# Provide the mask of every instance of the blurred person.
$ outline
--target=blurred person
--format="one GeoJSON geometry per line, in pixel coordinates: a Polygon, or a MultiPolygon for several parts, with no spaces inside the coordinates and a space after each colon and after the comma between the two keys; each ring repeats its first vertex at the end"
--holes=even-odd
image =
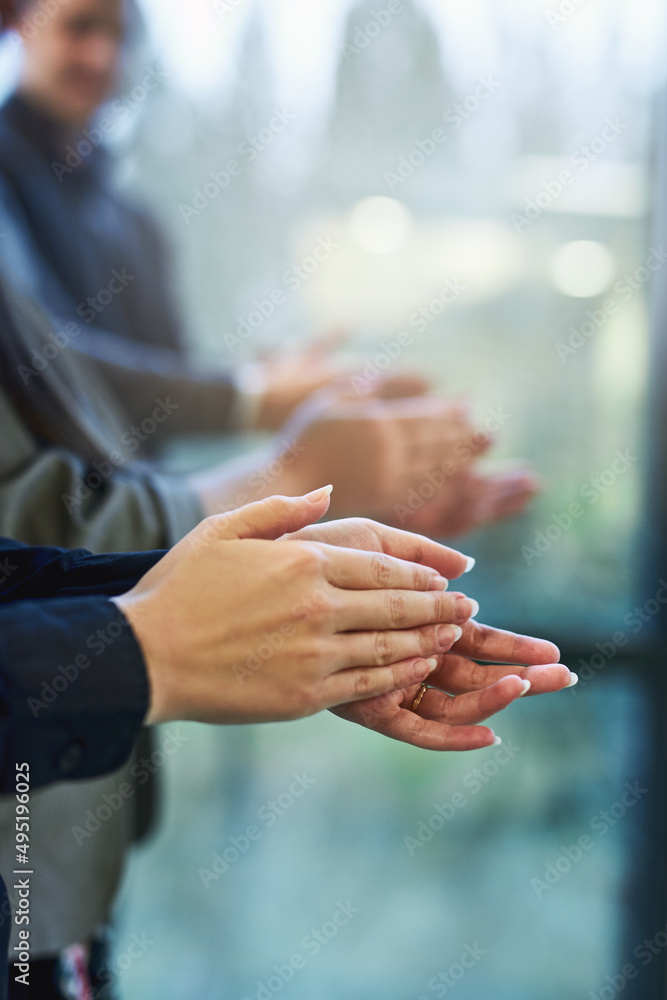
{"type": "MultiPolygon", "coordinates": [[[[279,361],[260,363],[235,375],[189,374],[184,363],[182,329],[170,296],[169,269],[161,239],[149,217],[120,199],[108,181],[102,149],[69,173],[55,173],[51,159],[77,140],[102,100],[114,89],[123,32],[122,5],[116,0],[69,0],[38,22],[39,2],[20,2],[15,23],[24,36],[25,62],[19,90],[0,113],[0,253],[13,285],[23,285],[49,308],[54,324],[4,286],[9,305],[0,315],[0,415],[4,433],[0,453],[0,531],[34,544],[83,545],[95,551],[153,548],[174,543],[203,517],[276,492],[301,493],[328,479],[336,484],[333,515],[365,513],[396,524],[396,506],[425,483],[441,482],[433,497],[410,514],[410,526],[438,536],[463,531],[522,509],[536,485],[525,470],[494,477],[480,473],[475,461],[491,443],[488,433],[476,433],[459,406],[428,398],[392,399],[425,391],[424,383],[407,377],[389,380],[367,399],[357,399],[332,386],[296,409],[313,390],[329,383],[336,370],[328,357],[316,350],[279,361]],[[188,477],[169,477],[145,460],[160,442],[180,433],[279,427],[291,415],[290,422],[266,452],[188,477]],[[77,322],[89,294],[137,273],[103,310],[102,325],[77,322]],[[442,479],[443,466],[454,469],[442,479]]],[[[130,830],[108,824],[89,851],[76,851],[81,888],[70,883],[71,823],[63,802],[80,812],[86,796],[99,798],[103,786],[75,789],[69,785],[34,806],[56,818],[49,830],[54,897],[61,911],[85,922],[84,914],[105,911],[113,894],[130,830]]]]}
{"type": "MultiPolygon", "coordinates": [[[[35,376],[26,381],[20,374],[55,343],[53,325],[35,303],[17,294],[0,275],[0,424],[3,429],[0,458],[0,530],[7,534],[10,523],[22,540],[113,552],[115,539],[119,549],[151,549],[173,544],[200,520],[206,503],[198,498],[196,481],[211,473],[188,478],[164,475],[148,462],[138,461],[126,439],[128,424],[85,357],[63,349],[35,376]]],[[[62,782],[34,795],[31,804],[33,820],[32,849],[42,878],[33,891],[33,952],[51,964],[74,943],[86,941],[96,956],[103,952],[103,939],[95,931],[106,923],[119,880],[126,850],[133,837],[132,808],[117,811],[94,836],[76,844],[71,827],[92,807],[133,775],[130,761],[121,773],[84,783],[62,782]]],[[[409,430],[417,423],[422,434],[429,421],[406,414],[401,420],[371,414],[337,417],[355,422],[349,452],[341,457],[340,476],[348,475],[364,434],[373,447],[365,459],[368,474],[380,448],[392,449],[398,472],[411,460],[409,430]],[[389,424],[392,428],[383,444],[382,435],[389,424]]],[[[326,451],[331,419],[319,416],[319,400],[304,404],[303,428],[295,434],[299,461],[312,461],[311,477],[333,462],[326,451]]],[[[236,472],[237,506],[248,501],[248,493],[274,488],[277,479],[294,493],[299,477],[296,458],[291,464],[276,459],[276,471],[268,464],[264,475],[236,472]]],[[[10,859],[14,818],[13,801],[0,804],[0,866],[6,867],[10,859]]],[[[441,458],[437,411],[432,417],[433,437],[427,444],[441,458]]],[[[389,725],[401,706],[388,701],[382,707],[389,725]]],[[[384,489],[380,472],[369,477],[369,490],[384,489]]],[[[368,400],[367,406],[383,406],[384,400],[368,400]]],[[[178,408],[171,418],[178,424],[178,408]]],[[[422,406],[439,402],[424,399],[422,406]]],[[[162,425],[154,420],[155,434],[162,425]]]]}
{"type": "MultiPolygon", "coordinates": [[[[447,579],[459,577],[471,564],[464,555],[421,537],[362,520],[313,524],[328,510],[330,487],[304,497],[271,499],[205,521],[169,553],[154,552],[99,556],[50,548],[35,549],[0,538],[0,552],[12,561],[12,572],[0,582],[0,791],[10,794],[27,785],[33,790],[67,776],[78,781],[115,770],[129,755],[140,725],[183,719],[219,724],[243,724],[300,718],[329,707],[347,719],[413,745],[436,750],[467,750],[499,743],[492,730],[478,724],[530,690],[533,694],[562,689],[577,678],[556,662],[559,650],[548,642],[480,626],[470,618],[477,609],[463,594],[447,592],[447,579]],[[75,663],[89,636],[123,623],[109,649],[38,715],[27,708],[40,700],[56,660],[75,663]],[[281,630],[286,642],[259,670],[239,676],[239,664],[262,632],[281,630]],[[500,661],[479,667],[469,657],[500,661]],[[518,659],[532,666],[508,668],[518,659]]],[[[103,998],[109,978],[101,952],[91,961],[89,941],[69,949],[56,960],[36,961],[29,933],[18,940],[31,962],[13,959],[10,996],[103,998]]],[[[10,908],[0,876],[0,999],[6,982],[6,941],[10,908]]],[[[34,866],[32,846],[25,851],[34,866]]]]}
{"type": "MultiPolygon", "coordinates": [[[[5,2],[5,22],[16,29],[23,41],[23,61],[18,89],[0,109],[0,204],[3,208],[0,260],[23,280],[27,290],[49,310],[57,325],[74,323],[68,346],[95,358],[108,389],[130,414],[145,418],[160,395],[176,392],[180,413],[168,428],[208,433],[244,429],[277,430],[313,390],[331,382],[338,370],[324,348],[317,346],[273,360],[255,362],[227,375],[188,376],[184,355],[185,335],[171,291],[171,268],[162,235],[146,212],[120,197],[109,177],[109,159],[102,144],[92,144],[89,136],[104,137],[94,118],[102,105],[118,88],[129,6],[120,0],[69,0],[44,14],[38,0],[18,0],[13,6],[5,2]],[[64,162],[82,140],[90,153],[73,167],[64,162]]],[[[229,481],[228,470],[207,476],[198,484],[205,497],[205,513],[235,505],[239,492],[247,500],[279,490],[299,492],[345,468],[349,474],[337,480],[333,515],[363,513],[399,524],[394,508],[426,480],[434,452],[441,446],[440,466],[446,464],[456,436],[462,439],[453,475],[442,478],[435,502],[409,517],[415,529],[448,536],[520,511],[536,490],[535,478],[522,468],[496,476],[483,475],[474,462],[485,449],[481,436],[473,450],[465,442],[474,432],[458,407],[440,402],[401,404],[386,397],[423,394],[427,387],[422,379],[401,374],[383,382],[377,393],[385,402],[368,408],[366,400],[330,398],[332,410],[322,415],[313,438],[327,442],[317,452],[332,461],[332,472],[310,468],[303,484],[289,490],[279,481],[254,494],[229,481]],[[375,473],[384,486],[381,497],[368,495],[371,478],[375,473]],[[399,436],[400,449],[388,438],[399,436]]],[[[165,436],[159,433],[143,442],[145,451],[154,449],[165,436]]]]}

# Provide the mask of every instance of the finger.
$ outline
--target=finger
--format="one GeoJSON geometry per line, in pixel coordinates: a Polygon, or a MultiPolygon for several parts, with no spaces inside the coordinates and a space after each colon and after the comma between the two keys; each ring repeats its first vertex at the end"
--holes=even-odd
{"type": "MultiPolygon", "coordinates": [[[[496,743],[496,736],[492,729],[484,726],[468,726],[456,727],[423,718],[408,709],[402,709],[391,715],[378,720],[374,713],[370,712],[367,726],[382,735],[422,749],[436,751],[467,751],[492,746],[496,743]]],[[[343,718],[348,718],[347,708],[343,705],[332,710],[343,718]]],[[[355,713],[351,721],[357,721],[358,717],[355,713]]]]}
{"type": "MultiPolygon", "coordinates": [[[[509,675],[482,689],[453,697],[434,687],[429,687],[424,695],[418,708],[418,714],[423,717],[456,726],[476,724],[501,711],[528,691],[531,683],[515,675],[509,675]]],[[[433,674],[429,679],[429,684],[433,684],[433,674]]]]}
{"type": "Polygon", "coordinates": [[[557,646],[548,641],[494,628],[474,621],[468,621],[463,628],[462,638],[457,642],[455,652],[474,659],[526,665],[553,664],[560,660],[560,652],[557,646]]]}
{"type": "Polygon", "coordinates": [[[423,719],[408,710],[404,710],[395,716],[382,731],[384,735],[407,742],[417,747],[430,750],[459,752],[485,748],[496,744],[497,740],[496,734],[491,728],[484,726],[451,726],[436,721],[423,719]],[[410,716],[417,721],[413,722],[403,716],[410,716]]]}
{"type": "Polygon", "coordinates": [[[406,590],[359,591],[339,590],[334,629],[338,632],[368,630],[404,629],[439,623],[462,626],[477,610],[477,604],[461,593],[421,592],[406,590]]]}
{"type": "Polygon", "coordinates": [[[398,630],[340,633],[336,638],[336,663],[343,669],[363,664],[369,666],[383,666],[413,657],[431,657],[448,651],[456,640],[458,633],[454,625],[430,625],[422,628],[398,630]]]}
{"type": "Polygon", "coordinates": [[[383,399],[390,399],[421,396],[426,394],[430,388],[429,381],[416,375],[404,374],[382,379],[375,389],[374,394],[383,399]]]}
{"type": "Polygon", "coordinates": [[[296,531],[313,523],[325,514],[330,504],[330,494],[333,487],[328,486],[299,497],[274,496],[244,506],[230,512],[206,518],[193,534],[202,533],[210,540],[251,538],[260,539],[276,539],[287,532],[296,531]]]}
{"type": "Polygon", "coordinates": [[[455,579],[473,568],[475,560],[454,549],[435,542],[425,536],[373,522],[372,526],[385,554],[428,566],[436,570],[439,574],[447,579],[455,579]]]}
{"type": "Polygon", "coordinates": [[[523,666],[499,664],[478,664],[451,651],[446,657],[440,657],[439,666],[433,674],[430,683],[452,695],[459,695],[472,691],[479,690],[507,676],[514,675],[518,676],[523,680],[530,680],[531,686],[527,696],[557,692],[575,684],[577,676],[562,664],[531,666],[523,666]]]}
{"type": "Polygon", "coordinates": [[[433,671],[433,660],[429,661],[421,658],[407,660],[382,667],[357,667],[332,673],[324,683],[323,695],[325,700],[323,707],[329,707],[376,697],[417,684],[421,684],[433,671]]]}
{"type": "Polygon", "coordinates": [[[342,589],[357,590],[389,589],[426,591],[447,589],[447,581],[431,568],[381,553],[365,551],[322,543],[316,543],[317,547],[326,558],[325,575],[331,584],[342,589]]]}
{"type": "Polygon", "coordinates": [[[480,484],[480,522],[496,520],[513,515],[523,509],[526,505],[539,491],[539,481],[533,476],[526,473],[505,473],[500,476],[485,478],[480,484]]]}

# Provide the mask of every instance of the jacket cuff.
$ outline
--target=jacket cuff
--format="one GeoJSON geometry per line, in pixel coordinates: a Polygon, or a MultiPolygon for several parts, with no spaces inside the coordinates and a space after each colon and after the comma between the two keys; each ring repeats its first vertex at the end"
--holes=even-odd
{"type": "Polygon", "coordinates": [[[0,744],[2,748],[0,792],[12,792],[16,763],[29,763],[32,788],[55,781],[97,777],[117,769],[129,756],[149,706],[149,684],[142,653],[129,624],[116,605],[101,597],[13,603],[0,609],[0,744]]]}

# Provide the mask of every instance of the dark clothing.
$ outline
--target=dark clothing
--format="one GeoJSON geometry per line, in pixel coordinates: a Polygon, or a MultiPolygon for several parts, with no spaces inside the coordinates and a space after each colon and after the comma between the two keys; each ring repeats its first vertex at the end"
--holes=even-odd
{"type": "MultiPolygon", "coordinates": [[[[48,548],[32,548],[0,537],[0,793],[14,793],[18,764],[28,763],[31,790],[58,780],[91,778],[113,771],[130,756],[149,703],[148,680],[141,650],[126,619],[108,598],[125,592],[162,556],[161,552],[93,556],[85,552],[48,548]]],[[[0,1000],[5,1000],[7,981],[7,951],[11,917],[4,884],[0,876],[0,1000]]],[[[50,976],[53,970],[46,962],[36,966],[35,975],[50,976]]]]}
{"type": "Polygon", "coordinates": [[[149,216],[120,198],[109,183],[107,154],[85,137],[95,132],[94,127],[69,134],[15,93],[0,109],[0,171],[8,183],[47,266],[52,271],[68,301],[52,287],[43,302],[64,318],[93,323],[100,314],[104,329],[117,335],[156,346],[182,349],[182,334],[176,306],[170,294],[171,282],[165,243],[149,216]],[[76,152],[76,146],[91,152],[82,159],[76,152]]]}
{"type": "MultiPolygon", "coordinates": [[[[171,292],[170,269],[163,241],[149,216],[122,199],[110,186],[106,154],[97,148],[78,166],[60,176],[51,165],[64,162],[71,137],[16,94],[0,107],[0,271],[13,291],[38,303],[47,316],[17,316],[0,324],[17,328],[0,336],[12,349],[10,371],[19,372],[19,390],[34,396],[39,380],[47,380],[56,368],[63,382],[69,382],[69,401],[58,400],[63,415],[53,429],[59,433],[63,419],[82,426],[74,438],[57,435],[60,443],[90,460],[85,431],[88,423],[102,420],[108,438],[114,423],[107,413],[95,413],[99,384],[111,403],[123,432],[149,418],[158,401],[173,401],[168,421],[148,436],[141,434],[139,458],[148,456],[168,438],[181,434],[218,434],[242,427],[248,405],[229,370],[194,371],[183,354],[181,324],[171,292]],[[62,368],[72,369],[64,379],[62,368]]],[[[6,373],[0,369],[0,384],[8,390],[6,373]]],[[[16,537],[15,529],[5,526],[4,533],[16,537]]],[[[59,544],[80,544],[54,537],[59,544]]],[[[107,441],[104,451],[119,447],[107,441]]],[[[17,314],[17,297],[9,311],[17,314]]]]}
{"type": "Polygon", "coordinates": [[[107,597],[123,593],[157,561],[161,553],[92,556],[82,551],[67,551],[55,548],[32,548],[0,539],[0,793],[12,793],[15,782],[15,763],[29,761],[31,789],[60,780],[94,777],[113,771],[129,757],[148,707],[148,682],[141,652],[127,620],[107,597]]]}

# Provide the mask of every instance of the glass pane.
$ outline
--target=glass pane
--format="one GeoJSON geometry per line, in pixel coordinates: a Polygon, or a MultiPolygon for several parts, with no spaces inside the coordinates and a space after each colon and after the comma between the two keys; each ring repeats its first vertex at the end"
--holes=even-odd
{"type": "MultiPolygon", "coordinates": [[[[202,996],[416,999],[437,996],[523,1000],[599,996],[647,935],[629,916],[628,893],[646,837],[647,795],[623,804],[646,779],[652,691],[637,679],[638,664],[620,659],[658,609],[663,580],[637,585],[638,523],[643,487],[648,301],[652,282],[663,279],[664,252],[649,239],[650,101],[659,82],[664,12],[657,0],[628,5],[619,0],[532,4],[521,0],[371,4],[344,0],[200,3],[184,27],[181,5],[145,0],[151,42],[159,43],[165,83],[132,110],[137,128],[117,137],[127,186],[148,200],[172,236],[194,353],[201,361],[232,362],[339,327],[350,334],[344,356],[357,362],[367,385],[383,373],[411,369],[427,373],[437,389],[470,399],[477,426],[498,432],[492,461],[529,460],[543,478],[544,491],[526,515],[461,541],[480,560],[469,584],[486,620],[582,647],[579,689],[517,705],[496,724],[506,747],[465,756],[427,754],[389,743],[328,717],[247,732],[181,728],[190,738],[169,762],[166,824],[157,843],[135,856],[128,875],[117,944],[119,963],[134,932],[155,942],[119,978],[124,998],[202,996]],[[295,798],[289,787],[304,772],[316,781],[295,798]],[[428,842],[407,849],[420,830],[428,842]],[[347,900],[358,910],[344,922],[347,900]],[[310,928],[324,936],[318,950],[310,928]]],[[[219,457],[219,446],[189,441],[170,455],[181,466],[219,457]]],[[[420,493],[402,497],[403,526],[433,486],[425,482],[420,493]]]]}
{"type": "Polygon", "coordinates": [[[189,725],[163,728],[157,743],[171,749],[170,730],[187,737],[164,770],[168,790],[163,829],[158,841],[135,855],[126,878],[125,903],[116,944],[116,961],[121,964],[134,934],[144,933],[153,944],[118,977],[125,998],[237,997],[262,1000],[281,992],[295,1000],[383,997],[392,1000],[450,995],[500,1000],[553,1000],[596,993],[630,961],[643,973],[642,955],[631,953],[648,936],[644,927],[625,927],[624,901],[635,879],[631,859],[643,856],[645,811],[649,788],[645,755],[648,701],[642,685],[632,680],[633,664],[627,662],[616,678],[602,678],[555,698],[517,703],[498,724],[504,746],[471,754],[431,755],[380,739],[328,715],[293,725],[217,731],[189,725]]]}

